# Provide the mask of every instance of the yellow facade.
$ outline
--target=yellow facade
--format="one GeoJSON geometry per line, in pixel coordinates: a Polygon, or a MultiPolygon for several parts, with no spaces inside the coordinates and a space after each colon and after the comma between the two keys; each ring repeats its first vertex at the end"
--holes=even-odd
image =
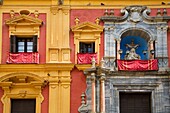
{"type": "MultiPolygon", "coordinates": [[[[9,107],[11,104],[10,99],[36,98],[36,113],[41,113],[41,104],[45,98],[42,95],[42,91],[43,87],[48,86],[49,88],[49,108],[48,113],[70,113],[70,85],[71,81],[70,72],[74,66],[70,61],[69,33],[70,29],[69,28],[69,16],[70,6],[57,6],[58,2],[55,0],[26,0],[28,1],[22,0],[4,0],[3,4],[0,8],[0,19],[2,20],[3,13],[7,13],[11,14],[10,20],[7,20],[5,24],[9,26],[9,35],[25,36],[30,35],[35,35],[35,34],[39,36],[39,28],[41,25],[41,20],[37,19],[35,12],[40,13],[38,14],[45,13],[46,15],[46,38],[46,64],[19,64],[21,65],[13,64],[0,64],[0,85],[4,91],[3,97],[1,99],[3,106],[3,113],[10,113],[10,109],[9,107]],[[11,11],[15,13],[19,13],[23,10],[26,10],[35,15],[33,18],[28,16],[22,15],[17,18],[13,18],[11,11]],[[27,22],[24,21],[27,20],[27,22]]],[[[0,37],[0,51],[2,51],[2,35],[0,37]]],[[[2,34],[2,27],[0,28],[0,33],[2,34]]],[[[2,59],[2,53],[0,53],[0,59],[2,59]]],[[[2,22],[0,24],[2,26],[2,22]]]]}

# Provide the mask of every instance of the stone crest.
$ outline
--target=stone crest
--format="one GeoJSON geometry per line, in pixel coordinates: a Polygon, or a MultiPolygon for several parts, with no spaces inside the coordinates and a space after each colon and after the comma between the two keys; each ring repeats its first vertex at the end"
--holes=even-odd
{"type": "Polygon", "coordinates": [[[141,16],[142,11],[147,8],[143,6],[130,6],[125,8],[129,13],[129,20],[136,23],[141,21],[142,17],[141,16]]]}

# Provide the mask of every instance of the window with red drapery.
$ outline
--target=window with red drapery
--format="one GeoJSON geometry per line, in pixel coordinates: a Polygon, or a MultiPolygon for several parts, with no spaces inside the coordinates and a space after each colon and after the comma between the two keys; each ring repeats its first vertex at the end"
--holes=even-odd
{"type": "Polygon", "coordinates": [[[91,64],[92,58],[95,58],[96,62],[97,60],[97,54],[95,52],[95,42],[80,42],[79,45],[79,53],[77,55],[78,64],[91,64]]]}
{"type": "Polygon", "coordinates": [[[39,63],[39,55],[37,49],[37,35],[26,37],[25,37],[21,36],[23,37],[12,35],[10,37],[10,51],[7,61],[7,63],[39,63]]]}

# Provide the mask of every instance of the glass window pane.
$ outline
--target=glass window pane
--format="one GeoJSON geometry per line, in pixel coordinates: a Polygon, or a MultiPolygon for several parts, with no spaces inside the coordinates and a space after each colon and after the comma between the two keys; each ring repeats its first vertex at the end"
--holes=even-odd
{"type": "Polygon", "coordinates": [[[33,52],[33,42],[27,42],[27,52],[33,52]]]}
{"type": "Polygon", "coordinates": [[[24,52],[24,42],[18,42],[18,52],[24,52]]]}

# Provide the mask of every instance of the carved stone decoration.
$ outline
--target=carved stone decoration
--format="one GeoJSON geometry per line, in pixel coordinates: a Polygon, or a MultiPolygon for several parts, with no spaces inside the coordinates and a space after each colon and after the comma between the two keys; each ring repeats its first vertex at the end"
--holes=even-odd
{"type": "Polygon", "coordinates": [[[80,21],[78,17],[76,17],[75,20],[75,24],[78,25],[80,21]]]}
{"type": "Polygon", "coordinates": [[[11,10],[10,13],[11,18],[14,18],[15,14],[14,10],[11,10]]]}
{"type": "Polygon", "coordinates": [[[59,12],[59,8],[57,7],[52,6],[50,9],[50,10],[53,15],[55,15],[59,12]]]}
{"type": "Polygon", "coordinates": [[[98,19],[97,17],[95,21],[98,26],[100,22],[100,21],[99,17],[98,19]]]}
{"type": "Polygon", "coordinates": [[[38,10],[34,10],[36,11],[34,12],[35,18],[38,18],[39,14],[38,10]]]}
{"type": "Polygon", "coordinates": [[[26,96],[27,92],[26,90],[21,90],[20,89],[19,94],[22,98],[26,96]]]}
{"type": "Polygon", "coordinates": [[[134,7],[130,9],[130,21],[135,22],[135,23],[141,21],[141,17],[140,12],[141,14],[141,8],[137,7],[134,7]]]}
{"type": "Polygon", "coordinates": [[[44,98],[41,93],[42,87],[44,87],[45,80],[37,75],[29,73],[12,73],[5,75],[1,77],[0,78],[0,85],[4,91],[4,93],[1,99],[3,104],[3,113],[10,113],[10,109],[8,109],[11,104],[11,102],[9,101],[12,97],[12,99],[17,99],[32,98],[36,99],[36,113],[41,113],[41,104],[44,99],[44,98]]]}
{"type": "Polygon", "coordinates": [[[28,10],[22,10],[18,13],[21,15],[30,15],[32,13],[28,10]]]}
{"type": "Polygon", "coordinates": [[[63,5],[63,0],[58,0],[58,5],[63,5]]]}
{"type": "Polygon", "coordinates": [[[88,106],[85,101],[85,93],[82,93],[81,97],[82,101],[81,99],[81,105],[78,109],[79,113],[87,113],[88,111],[88,106]]]}
{"type": "MultiPolygon", "coordinates": [[[[147,47],[147,51],[154,49],[155,53],[153,57],[158,59],[161,68],[167,68],[167,52],[168,54],[167,47],[167,31],[166,27],[168,26],[168,21],[170,20],[170,16],[167,16],[167,12],[165,8],[162,12],[158,10],[159,15],[151,16],[150,15],[151,10],[147,7],[145,6],[135,5],[131,5],[133,6],[128,6],[122,9],[121,8],[120,14],[121,12],[122,16],[117,16],[108,14],[108,15],[103,14],[103,16],[99,19],[104,22],[105,30],[104,34],[105,46],[105,53],[104,57],[110,58],[112,57],[118,59],[120,58],[118,52],[121,48],[120,49],[121,46],[114,47],[117,46],[111,42],[111,41],[124,38],[125,37],[130,36],[134,36],[143,38],[149,46],[147,47]],[[149,44],[150,40],[154,40],[152,44],[149,44]],[[156,43],[154,47],[150,46],[154,43],[156,43]],[[115,28],[112,31],[111,28],[115,28]],[[113,44],[114,46],[113,48],[112,46],[113,44]]],[[[149,56],[151,56],[151,53],[149,53],[149,56]]],[[[121,40],[120,43],[121,45],[121,40]]]]}
{"type": "Polygon", "coordinates": [[[38,35],[39,38],[40,27],[42,24],[42,20],[39,19],[28,15],[30,15],[30,12],[26,10],[22,10],[21,12],[20,10],[20,14],[19,16],[15,16],[15,17],[14,19],[14,15],[11,11],[11,18],[7,20],[6,20],[5,24],[9,26],[9,35],[24,36],[22,35],[26,36],[24,35],[28,36],[33,35],[38,35]],[[24,31],[23,29],[24,27],[24,31]]]}

